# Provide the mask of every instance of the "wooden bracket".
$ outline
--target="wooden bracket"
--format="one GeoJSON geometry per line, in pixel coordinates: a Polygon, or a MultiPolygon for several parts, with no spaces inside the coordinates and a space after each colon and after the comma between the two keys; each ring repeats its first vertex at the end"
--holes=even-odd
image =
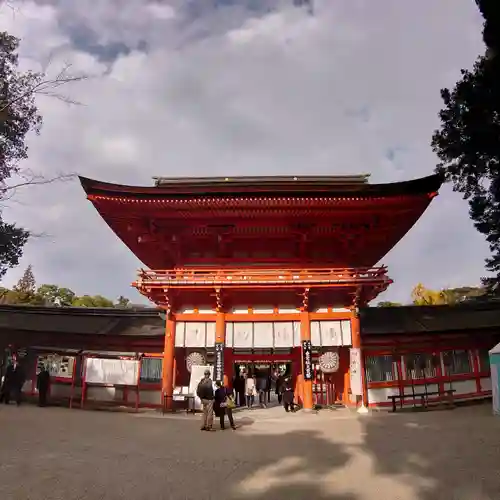
{"type": "Polygon", "coordinates": [[[305,288],[303,293],[301,294],[300,295],[302,299],[302,303],[300,309],[303,312],[307,312],[309,309],[309,296],[310,288],[305,288]]]}

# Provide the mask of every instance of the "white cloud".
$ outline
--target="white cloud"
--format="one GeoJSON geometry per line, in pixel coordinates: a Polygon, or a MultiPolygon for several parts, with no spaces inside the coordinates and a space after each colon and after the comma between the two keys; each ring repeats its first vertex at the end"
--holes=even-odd
{"type": "MultiPolygon", "coordinates": [[[[209,9],[202,0],[149,3],[142,1],[85,0],[63,2],[23,3],[18,15],[1,13],[0,21],[11,33],[22,36],[23,64],[38,64],[50,55],[55,70],[66,62],[95,76],[64,91],[85,105],[72,107],[53,99],[39,98],[45,122],[41,137],[31,137],[28,167],[48,174],[69,170],[107,181],[150,185],[152,176],[302,174],[372,173],[372,182],[398,181],[431,174],[436,162],[429,145],[432,131],[439,125],[440,87],[453,85],[462,67],[470,67],[481,50],[481,19],[471,0],[422,0],[418,2],[355,0],[316,1],[314,17],[284,1],[260,0],[260,11],[244,7],[249,2],[209,9]],[[109,65],[98,59],[111,43],[129,47],[109,65]],[[193,8],[205,4],[204,12],[195,16],[193,8]],[[87,33],[84,42],[74,33],[87,33]]],[[[38,281],[62,283],[80,292],[135,296],[127,287],[140,264],[99,218],[76,183],[24,190],[5,216],[51,237],[35,239],[28,244],[22,266],[7,276],[8,285],[16,280],[23,266],[33,262],[38,281]]],[[[486,246],[468,219],[466,203],[445,188],[426,214],[385,260],[395,282],[386,297],[406,301],[412,286],[419,281],[434,287],[476,283],[482,272],[486,246]]]]}

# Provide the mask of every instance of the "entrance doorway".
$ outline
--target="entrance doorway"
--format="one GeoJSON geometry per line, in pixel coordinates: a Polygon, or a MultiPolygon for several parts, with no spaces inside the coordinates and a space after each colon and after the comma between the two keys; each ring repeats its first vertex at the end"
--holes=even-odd
{"type": "Polygon", "coordinates": [[[290,361],[280,361],[276,362],[268,361],[258,361],[243,360],[234,362],[233,367],[233,387],[235,391],[237,401],[240,406],[244,406],[247,404],[245,390],[245,377],[250,376],[255,377],[256,389],[265,385],[266,389],[264,394],[256,395],[255,400],[255,405],[270,407],[281,404],[276,389],[278,381],[278,377],[292,377],[293,373],[293,363],[290,361]]]}

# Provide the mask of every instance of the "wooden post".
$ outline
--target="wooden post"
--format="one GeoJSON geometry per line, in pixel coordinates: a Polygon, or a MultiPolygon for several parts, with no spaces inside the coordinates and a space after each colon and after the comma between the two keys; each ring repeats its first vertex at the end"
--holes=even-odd
{"type": "MultiPolygon", "coordinates": [[[[301,360],[302,368],[302,376],[303,405],[303,409],[311,411],[313,408],[313,389],[312,380],[306,380],[304,376],[305,372],[304,367],[304,359],[303,352],[301,352],[302,362],[301,360]]],[[[300,323],[301,341],[310,341],[311,339],[310,321],[309,312],[303,310],[300,314],[300,323]]],[[[303,350],[303,344],[301,347],[301,351],[303,350]]]]}
{"type": "Polygon", "coordinates": [[[368,407],[368,397],[366,377],[365,367],[364,356],[362,349],[361,337],[360,332],[360,323],[358,311],[354,309],[351,315],[351,327],[352,347],[360,349],[360,366],[362,390],[362,399],[361,406],[359,410],[361,412],[366,412],[368,407]]]}
{"type": "Polygon", "coordinates": [[[172,409],[173,405],[174,375],[175,345],[175,320],[172,316],[171,312],[167,309],[164,348],[162,370],[162,393],[166,400],[166,409],[172,409]]]}

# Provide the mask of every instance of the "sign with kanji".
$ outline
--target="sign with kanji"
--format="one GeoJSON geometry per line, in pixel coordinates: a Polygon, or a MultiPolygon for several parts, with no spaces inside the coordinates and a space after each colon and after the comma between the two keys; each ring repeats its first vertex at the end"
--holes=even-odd
{"type": "Polygon", "coordinates": [[[224,350],[225,344],[222,342],[215,342],[215,350],[214,373],[214,382],[223,382],[224,378],[224,350]]]}
{"type": "Polygon", "coordinates": [[[313,379],[313,374],[312,351],[312,342],[309,340],[303,340],[302,343],[303,368],[304,380],[308,381],[313,379]]]}

